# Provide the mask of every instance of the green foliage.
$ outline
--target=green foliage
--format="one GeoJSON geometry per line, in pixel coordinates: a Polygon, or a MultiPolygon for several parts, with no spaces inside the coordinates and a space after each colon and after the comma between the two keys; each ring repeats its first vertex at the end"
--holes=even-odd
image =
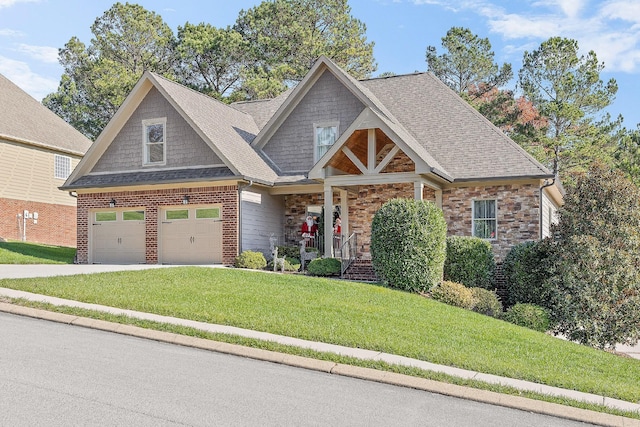
{"type": "Polygon", "coordinates": [[[429,71],[431,71],[441,80],[460,95],[470,100],[478,98],[488,92],[509,82],[513,76],[511,65],[506,63],[500,67],[494,61],[494,53],[488,38],[481,38],[471,32],[468,28],[452,27],[442,39],[442,47],[446,52],[438,56],[436,46],[427,46],[426,57],[429,71]]]}
{"type": "Polygon", "coordinates": [[[316,276],[335,276],[341,274],[341,263],[338,259],[334,258],[316,258],[309,263],[307,269],[309,274],[316,276]]]}
{"type": "Polygon", "coordinates": [[[540,161],[562,172],[562,178],[566,173],[584,170],[592,160],[609,158],[613,148],[612,133],[620,124],[621,118],[611,123],[608,115],[598,123],[594,121],[594,116],[612,103],[618,88],[616,81],[612,78],[605,84],[600,78],[600,73],[604,68],[604,64],[599,62],[595,53],[591,51],[585,56],[578,56],[578,43],[574,40],[558,37],[553,37],[541,44],[539,48],[531,52],[525,51],[522,68],[519,73],[519,83],[527,98],[548,122],[547,135],[534,143],[544,147],[544,158],[540,161]]]}
{"type": "Polygon", "coordinates": [[[549,273],[549,242],[530,241],[514,245],[510,250],[504,260],[502,269],[506,282],[507,294],[505,300],[505,305],[512,306],[517,303],[529,303],[544,307],[550,308],[553,300],[554,290],[548,283],[549,273]]]}
{"type": "MultiPolygon", "coordinates": [[[[300,261],[296,259],[293,259],[285,258],[285,266],[284,270],[287,271],[291,272],[296,271],[300,268],[300,261]]],[[[267,264],[264,270],[273,271],[273,260],[270,260],[267,264]]],[[[281,268],[279,264],[276,270],[281,272],[281,268]]]]}
{"type": "Polygon", "coordinates": [[[119,107],[146,69],[170,77],[174,75],[178,64],[173,49],[175,38],[171,29],[159,15],[135,4],[116,3],[91,25],[91,30],[94,37],[88,47],[74,36],[59,52],[59,61],[64,69],[58,90],[45,98],[42,103],[89,138],[94,140],[119,107]]]}
{"type": "Polygon", "coordinates": [[[461,283],[468,287],[479,287],[487,289],[494,289],[493,276],[495,268],[495,262],[491,244],[486,240],[475,237],[449,236],[446,240],[446,258],[444,266],[444,279],[450,281],[461,283]]]}
{"type": "Polygon", "coordinates": [[[261,252],[246,250],[236,257],[234,265],[238,268],[263,269],[267,264],[266,260],[264,256],[261,252]]]}
{"type": "Polygon", "coordinates": [[[287,259],[295,258],[299,259],[300,255],[300,247],[298,246],[292,246],[278,245],[277,247],[278,251],[278,255],[279,257],[286,256],[287,259]]]}
{"type": "Polygon", "coordinates": [[[533,304],[521,304],[519,303],[508,309],[502,318],[506,321],[521,326],[541,332],[545,332],[549,330],[551,324],[548,312],[545,308],[537,306],[533,304]]]}
{"type": "Polygon", "coordinates": [[[250,65],[248,72],[251,77],[246,79],[244,87],[247,97],[261,95],[257,88],[267,92],[271,97],[273,88],[283,89],[293,82],[300,81],[319,57],[325,55],[356,78],[367,78],[376,68],[373,56],[373,42],[366,41],[366,25],[351,15],[351,10],[347,0],[276,0],[265,1],[250,9],[241,11],[234,27],[249,45],[250,65]]]}
{"type": "Polygon", "coordinates": [[[372,223],[371,240],[372,263],[377,274],[386,285],[413,292],[427,291],[442,281],[446,253],[446,224],[442,211],[432,202],[403,199],[393,199],[383,205],[375,215],[372,223]]]}
{"type": "Polygon", "coordinates": [[[492,317],[501,317],[503,312],[503,307],[498,296],[495,291],[491,291],[486,289],[474,287],[471,290],[473,301],[472,311],[492,317]]]}
{"type": "Polygon", "coordinates": [[[559,240],[552,245],[553,275],[549,280],[550,285],[556,287],[557,294],[551,317],[559,324],[556,329],[570,339],[599,348],[608,348],[620,343],[635,344],[640,337],[640,190],[623,176],[620,171],[613,171],[602,165],[594,165],[567,192],[564,205],[560,210],[560,222],[554,231],[559,240]]]}
{"type": "Polygon", "coordinates": [[[450,305],[470,310],[474,307],[475,302],[473,293],[471,289],[466,287],[462,284],[448,281],[444,281],[431,289],[430,293],[432,298],[437,301],[450,305]]]}

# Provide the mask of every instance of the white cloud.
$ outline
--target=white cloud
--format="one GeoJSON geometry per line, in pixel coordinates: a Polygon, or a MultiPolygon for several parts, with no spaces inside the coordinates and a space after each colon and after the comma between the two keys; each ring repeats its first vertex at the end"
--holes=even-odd
{"type": "Polygon", "coordinates": [[[0,36],[13,37],[20,37],[24,36],[24,33],[16,30],[8,29],[0,29],[0,36]]]}
{"type": "Polygon", "coordinates": [[[23,3],[36,3],[40,1],[41,0],[0,0],[0,9],[7,7],[10,7],[16,4],[23,3]]]}
{"type": "Polygon", "coordinates": [[[640,23],[640,2],[627,0],[615,0],[606,2],[600,9],[601,16],[614,20],[617,19],[630,22],[640,23]]]}
{"type": "Polygon", "coordinates": [[[47,63],[58,63],[58,49],[53,47],[45,46],[36,46],[24,44],[18,44],[16,50],[27,55],[37,60],[47,63]]]}
{"type": "Polygon", "coordinates": [[[26,63],[0,56],[0,74],[2,74],[33,97],[39,101],[49,94],[56,91],[58,86],[58,81],[50,78],[39,75],[33,72],[26,63]]]}

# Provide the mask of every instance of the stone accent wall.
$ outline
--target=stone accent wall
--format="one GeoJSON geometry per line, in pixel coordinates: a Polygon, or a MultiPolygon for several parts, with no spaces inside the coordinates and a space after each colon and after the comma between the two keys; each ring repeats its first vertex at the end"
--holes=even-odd
{"type": "Polygon", "coordinates": [[[228,186],[131,191],[124,191],[86,194],[79,194],[77,212],[78,222],[77,251],[79,263],[87,263],[89,251],[89,233],[90,209],[107,208],[111,199],[115,199],[118,208],[127,207],[145,208],[146,250],[146,264],[158,264],[158,217],[159,207],[181,205],[184,194],[189,195],[189,204],[222,204],[223,250],[223,264],[232,265],[238,253],[238,190],[236,185],[228,186]]]}
{"type": "Polygon", "coordinates": [[[39,213],[37,223],[32,219],[26,219],[26,241],[61,246],[76,247],[76,210],[75,206],[62,205],[4,198],[0,198],[0,237],[11,240],[22,240],[23,231],[23,219],[16,216],[26,211],[39,213]]]}
{"type": "Polygon", "coordinates": [[[497,199],[497,239],[491,242],[495,254],[498,261],[502,261],[511,247],[515,244],[539,238],[539,188],[533,184],[513,184],[484,187],[480,186],[462,187],[443,190],[443,209],[448,226],[448,235],[472,236],[472,200],[497,199]]]}
{"type": "MultiPolygon", "coordinates": [[[[491,242],[497,262],[502,262],[510,248],[515,244],[539,238],[539,190],[535,184],[510,184],[512,185],[458,187],[443,190],[443,211],[448,227],[448,235],[472,236],[472,200],[477,199],[497,199],[498,239],[491,242]]],[[[412,183],[359,186],[357,194],[349,192],[349,233],[358,233],[359,256],[370,257],[370,245],[371,223],[376,212],[384,203],[393,198],[414,198],[414,187],[412,183]]],[[[309,195],[292,195],[285,198],[286,221],[291,230],[298,230],[303,220],[308,205],[323,205],[321,194],[309,195]]],[[[425,186],[423,193],[423,200],[435,201],[435,190],[425,186]]],[[[334,192],[334,205],[340,204],[339,195],[334,192]]]]}

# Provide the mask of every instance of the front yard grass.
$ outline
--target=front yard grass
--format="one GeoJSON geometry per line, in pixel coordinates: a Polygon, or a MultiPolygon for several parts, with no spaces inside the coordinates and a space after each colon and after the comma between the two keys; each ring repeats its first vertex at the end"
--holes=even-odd
{"type": "Polygon", "coordinates": [[[448,306],[420,296],[373,285],[295,275],[272,274],[230,269],[211,269],[203,267],[182,267],[176,268],[47,278],[0,280],[0,286],[80,301],[201,321],[229,325],[294,337],[380,351],[491,374],[520,379],[636,402],[640,402],[640,361],[615,355],[557,339],[553,337],[468,311],[448,306]]]}
{"type": "Polygon", "coordinates": [[[6,242],[0,242],[0,264],[72,264],[76,252],[76,248],[57,246],[52,246],[19,241],[8,241],[6,242]]]}

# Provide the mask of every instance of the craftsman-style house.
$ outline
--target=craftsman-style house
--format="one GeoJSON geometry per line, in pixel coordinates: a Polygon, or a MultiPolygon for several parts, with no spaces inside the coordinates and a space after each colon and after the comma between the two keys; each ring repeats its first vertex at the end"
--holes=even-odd
{"type": "Polygon", "coordinates": [[[450,235],[475,235],[490,241],[499,260],[513,244],[545,236],[562,196],[551,172],[540,164],[431,74],[423,73],[357,81],[325,57],[320,58],[297,87],[274,99],[227,105],[152,73],[146,72],[62,188],[78,196],[78,261],[82,263],[231,263],[242,250],[268,250],[270,237],[298,244],[301,226],[307,215],[319,217],[319,246],[325,255],[344,255],[343,243],[348,242],[350,256],[368,256],[372,216],[389,198],[406,197],[433,201],[443,209],[450,235]],[[341,236],[334,236],[334,218],[341,217],[341,236]]]}
{"type": "Polygon", "coordinates": [[[66,192],[58,189],[65,181],[91,144],[91,141],[4,76],[0,74],[0,239],[19,240],[55,245],[76,246],[76,198],[66,192]]]}

